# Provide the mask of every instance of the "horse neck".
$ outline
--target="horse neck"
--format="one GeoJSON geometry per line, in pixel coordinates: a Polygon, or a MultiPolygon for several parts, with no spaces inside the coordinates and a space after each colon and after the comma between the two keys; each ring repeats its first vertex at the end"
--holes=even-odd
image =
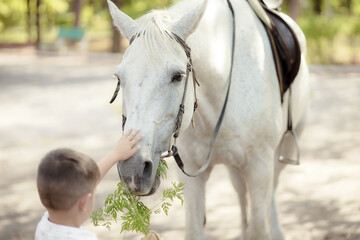
{"type": "MultiPolygon", "coordinates": [[[[260,78],[253,79],[252,72],[258,72],[259,68],[268,68],[273,65],[270,61],[264,64],[264,59],[272,60],[271,50],[265,49],[266,45],[264,39],[267,39],[265,30],[263,29],[262,24],[254,12],[245,0],[231,1],[235,12],[236,28],[236,40],[233,51],[233,17],[226,0],[208,0],[208,6],[199,24],[194,32],[190,35],[186,41],[192,50],[192,55],[194,66],[199,78],[200,84],[203,83],[201,88],[209,87],[213,90],[222,89],[226,90],[226,84],[229,76],[232,63],[231,58],[232,52],[235,51],[235,64],[237,68],[237,72],[241,72],[241,83],[236,83],[246,86],[249,84],[252,86],[259,84],[260,78]]],[[[189,5],[194,6],[194,2],[198,2],[198,0],[184,0],[182,6],[183,8],[189,5]]],[[[214,90],[210,93],[214,95],[214,90]]]]}
{"type": "MultiPolygon", "coordinates": [[[[233,17],[226,0],[208,0],[208,6],[199,24],[194,32],[190,35],[186,41],[192,50],[192,55],[194,66],[196,72],[201,86],[198,90],[199,102],[200,106],[199,111],[200,114],[208,114],[212,112],[218,113],[222,107],[226,93],[229,76],[232,63],[231,63],[233,31],[233,17]],[[202,112],[200,109],[206,109],[207,113],[202,112]]],[[[231,1],[235,11],[236,29],[236,37],[234,66],[236,66],[236,73],[233,77],[232,87],[237,93],[240,102],[246,102],[246,98],[249,94],[255,97],[257,93],[264,97],[266,88],[263,84],[272,84],[276,80],[263,83],[264,75],[276,77],[270,70],[273,69],[272,55],[270,49],[265,49],[266,45],[266,33],[261,23],[249,5],[245,0],[231,1]]],[[[186,0],[181,3],[181,7],[187,7],[197,1],[186,0]]],[[[206,116],[207,120],[212,117],[206,116]]]]}

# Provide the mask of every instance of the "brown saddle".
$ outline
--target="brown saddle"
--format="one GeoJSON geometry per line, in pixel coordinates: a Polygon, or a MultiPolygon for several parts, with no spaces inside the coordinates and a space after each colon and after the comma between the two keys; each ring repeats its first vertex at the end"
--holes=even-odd
{"type": "Polygon", "coordinates": [[[268,34],[273,52],[273,55],[279,81],[281,96],[281,101],[283,101],[283,97],[285,93],[288,89],[294,80],[298,72],[300,64],[301,58],[301,52],[299,43],[295,33],[287,23],[277,14],[275,10],[270,10],[266,5],[262,3],[262,6],[270,18],[272,26],[272,29],[264,24],[265,27],[268,34]]]}
{"type": "MultiPolygon", "coordinates": [[[[268,34],[272,49],[276,69],[279,81],[281,101],[283,104],[283,98],[286,91],[289,90],[289,98],[291,94],[291,89],[290,87],[298,73],[301,60],[301,49],[296,35],[289,25],[280,17],[279,12],[274,9],[280,9],[281,0],[248,0],[251,6],[262,22],[268,34]],[[272,6],[263,4],[266,3],[273,2],[272,6]]],[[[279,153],[278,160],[283,163],[290,164],[299,165],[300,153],[296,132],[293,130],[292,121],[291,101],[289,99],[288,104],[287,127],[279,144],[279,153]],[[285,150],[284,152],[284,143],[290,140],[294,142],[296,147],[295,156],[289,156],[285,150]]]]}

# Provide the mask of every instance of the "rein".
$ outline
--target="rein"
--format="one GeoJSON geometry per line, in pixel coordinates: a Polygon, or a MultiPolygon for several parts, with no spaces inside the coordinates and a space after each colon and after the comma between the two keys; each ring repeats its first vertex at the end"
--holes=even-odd
{"type": "MultiPolygon", "coordinates": [[[[224,103],[218,120],[212,135],[210,142],[210,146],[208,154],[205,162],[200,169],[193,173],[187,173],[184,168],[184,164],[178,152],[176,145],[176,140],[179,136],[179,133],[183,119],[183,115],[185,111],[185,100],[187,88],[188,80],[191,71],[193,75],[193,82],[195,99],[194,104],[194,113],[198,106],[196,94],[196,85],[200,86],[196,78],[195,72],[192,64],[191,55],[191,51],[190,47],[186,44],[184,40],[174,33],[171,33],[171,36],[181,45],[184,50],[187,57],[187,66],[186,73],[184,90],[182,99],[176,119],[174,127],[173,132],[174,143],[169,150],[161,154],[161,158],[169,157],[173,156],[178,166],[184,174],[190,177],[195,177],[201,174],[208,168],[212,151],[217,135],[219,131],[224,117],[229,95],[231,83],[232,76],[234,55],[235,33],[235,17],[233,8],[230,0],[227,0],[228,5],[233,17],[233,29],[232,44],[231,65],[227,91],[224,103]]],[[[120,80],[118,77],[118,82],[114,93],[110,101],[111,104],[116,98],[118,94],[120,87],[120,80]]],[[[142,33],[136,33],[130,40],[130,45],[134,40],[135,38],[139,37],[142,33]]],[[[125,123],[127,118],[123,115],[122,129],[124,130],[125,123]]],[[[192,123],[194,127],[194,120],[192,117],[192,123]]]]}
{"type": "Polygon", "coordinates": [[[199,175],[205,171],[208,167],[210,162],[211,152],[212,154],[213,145],[215,142],[217,135],[219,131],[224,117],[229,95],[231,84],[233,65],[234,55],[235,33],[235,17],[233,8],[231,3],[230,0],[227,0],[228,5],[233,17],[233,29],[232,44],[231,65],[227,91],[224,103],[218,120],[212,135],[210,142],[210,146],[208,154],[204,164],[203,163],[202,167],[195,172],[191,174],[187,173],[184,169],[184,165],[182,160],[175,145],[173,145],[171,149],[171,154],[168,150],[169,155],[174,157],[175,160],[178,166],[182,171],[184,174],[190,177],[195,177],[199,175]]]}

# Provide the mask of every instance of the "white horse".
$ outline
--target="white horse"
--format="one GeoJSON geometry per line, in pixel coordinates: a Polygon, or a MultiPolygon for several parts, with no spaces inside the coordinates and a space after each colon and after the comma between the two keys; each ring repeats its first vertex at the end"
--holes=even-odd
{"type": "MultiPolygon", "coordinates": [[[[226,0],[184,0],[165,11],[152,11],[135,21],[118,9],[113,3],[108,0],[110,10],[114,24],[127,39],[134,37],[115,73],[121,82],[122,94],[123,114],[126,118],[125,131],[130,128],[140,129],[144,138],[141,143],[141,150],[129,160],[118,164],[119,174],[134,194],[141,195],[148,195],[156,191],[159,181],[157,170],[161,153],[169,149],[171,143],[174,126],[184,91],[186,69],[188,60],[183,47],[174,38],[172,32],[180,37],[190,46],[193,65],[201,86],[197,90],[199,109],[194,114],[194,85],[190,73],[185,100],[185,110],[178,140],[186,171],[194,172],[202,165],[206,157],[212,132],[220,114],[226,93],[231,66],[232,38],[233,34],[232,25],[233,19],[226,0]],[[192,117],[196,123],[196,128],[189,127],[192,117]]],[[[287,111],[288,93],[284,97],[284,103],[281,104],[278,80],[275,68],[270,44],[264,27],[246,0],[232,0],[236,22],[232,81],[227,108],[213,151],[210,165],[204,173],[192,179],[180,173],[180,180],[185,183],[186,229],[186,239],[205,239],[204,227],[205,207],[205,184],[214,165],[225,164],[228,168],[233,185],[239,196],[242,213],[243,238],[247,240],[276,240],[284,238],[278,221],[274,193],[280,171],[284,165],[278,162],[276,157],[280,140],[287,127],[287,111]]],[[[291,97],[293,122],[298,136],[303,128],[308,102],[308,70],[305,61],[305,37],[294,21],[285,16],[299,38],[302,54],[300,70],[293,84],[291,97]]],[[[289,153],[295,150],[295,145],[289,144],[285,147],[289,153]]]]}

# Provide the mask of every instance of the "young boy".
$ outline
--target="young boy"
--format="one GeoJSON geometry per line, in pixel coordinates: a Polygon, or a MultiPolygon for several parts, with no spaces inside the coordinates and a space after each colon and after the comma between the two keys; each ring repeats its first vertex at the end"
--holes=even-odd
{"type": "Polygon", "coordinates": [[[89,157],[83,154],[70,149],[57,149],[50,152],[43,158],[38,168],[37,185],[40,198],[42,203],[47,210],[38,225],[35,234],[35,240],[98,240],[95,234],[79,226],[88,219],[94,207],[95,188],[112,166],[119,161],[123,161],[128,159],[138,151],[141,147],[135,146],[142,138],[142,136],[136,137],[140,130],[133,131],[129,129],[120,139],[116,145],[102,160],[97,163],[89,157]]]}

